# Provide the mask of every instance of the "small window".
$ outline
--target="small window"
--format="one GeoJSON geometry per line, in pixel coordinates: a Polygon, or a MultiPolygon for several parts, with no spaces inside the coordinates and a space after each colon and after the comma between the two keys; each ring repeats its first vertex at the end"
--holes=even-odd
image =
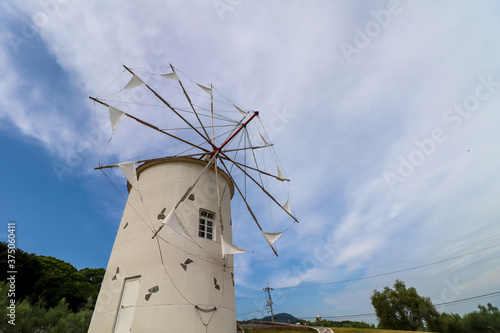
{"type": "Polygon", "coordinates": [[[198,231],[199,237],[200,237],[213,240],[215,239],[214,234],[214,227],[215,213],[201,209],[200,211],[199,226],[199,233],[198,231]]]}

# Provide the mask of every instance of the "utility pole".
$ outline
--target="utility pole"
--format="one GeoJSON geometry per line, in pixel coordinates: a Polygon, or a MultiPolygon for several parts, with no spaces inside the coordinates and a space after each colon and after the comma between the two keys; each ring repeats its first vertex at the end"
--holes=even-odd
{"type": "Polygon", "coordinates": [[[266,306],[269,306],[271,314],[272,322],[272,323],[276,322],[274,320],[273,308],[272,305],[273,303],[271,297],[270,291],[275,289],[269,287],[269,283],[267,283],[267,287],[262,290],[267,291],[268,295],[268,300],[266,304],[266,306]]]}

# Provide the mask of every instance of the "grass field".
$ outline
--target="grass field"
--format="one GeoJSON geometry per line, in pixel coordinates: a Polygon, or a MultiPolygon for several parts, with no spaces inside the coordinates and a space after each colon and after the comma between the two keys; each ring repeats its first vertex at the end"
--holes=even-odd
{"type": "MultiPolygon", "coordinates": [[[[340,328],[332,327],[332,330],[336,333],[407,333],[411,331],[392,330],[378,329],[353,328],[340,328]]],[[[266,333],[297,333],[296,331],[280,330],[252,330],[254,331],[249,330],[244,332],[266,333]]]]}
{"type": "Polygon", "coordinates": [[[245,333],[287,333],[310,332],[314,332],[318,333],[315,330],[311,329],[308,331],[307,331],[287,330],[286,328],[283,328],[279,329],[258,329],[252,330],[247,329],[246,328],[245,333]]]}
{"type": "Polygon", "coordinates": [[[281,327],[278,329],[245,329],[245,333],[293,333],[304,332],[304,333],[311,332],[318,332],[313,329],[311,328],[310,327],[308,331],[305,327],[301,327],[302,329],[303,330],[291,329],[287,329],[287,327],[281,327]]]}
{"type": "Polygon", "coordinates": [[[332,330],[336,333],[406,333],[410,331],[393,330],[375,329],[355,328],[338,328],[332,327],[332,330]]]}
{"type": "Polygon", "coordinates": [[[311,329],[311,331],[307,331],[285,330],[267,329],[257,329],[255,330],[245,330],[245,333],[287,333],[308,332],[317,332],[311,329]]]}

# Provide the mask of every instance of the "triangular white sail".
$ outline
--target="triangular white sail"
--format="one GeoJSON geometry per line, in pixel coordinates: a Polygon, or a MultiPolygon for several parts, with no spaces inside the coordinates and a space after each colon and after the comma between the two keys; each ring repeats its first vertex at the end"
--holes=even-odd
{"type": "Polygon", "coordinates": [[[234,104],[232,105],[243,115],[247,115],[248,112],[246,112],[234,104]]]}
{"type": "Polygon", "coordinates": [[[118,165],[130,184],[134,189],[138,191],[139,190],[138,185],[137,175],[135,166],[135,162],[124,162],[126,163],[122,163],[118,164],[118,165]]]}
{"type": "Polygon", "coordinates": [[[284,181],[285,179],[285,178],[280,169],[278,165],[277,169],[278,173],[278,178],[280,181],[284,181]]]}
{"type": "Polygon", "coordinates": [[[135,75],[133,75],[133,76],[130,80],[125,87],[125,89],[135,88],[136,87],[141,86],[146,84],[140,79],[140,78],[135,75]]]}
{"type": "Polygon", "coordinates": [[[222,235],[221,236],[222,253],[224,255],[222,256],[230,254],[235,254],[246,253],[247,251],[233,244],[229,243],[225,241],[222,235]]]}
{"type": "Polygon", "coordinates": [[[259,134],[261,138],[261,139],[266,147],[270,146],[270,145],[267,141],[260,132],[259,134]]]}
{"type": "Polygon", "coordinates": [[[115,108],[111,106],[109,106],[109,113],[112,130],[114,131],[118,125],[125,113],[122,111],[115,108]]]}
{"type": "Polygon", "coordinates": [[[186,238],[191,240],[192,239],[177,215],[174,208],[165,219],[162,223],[167,225],[180,235],[186,238]]]}
{"type": "Polygon", "coordinates": [[[284,210],[288,212],[291,216],[292,215],[289,201],[288,199],[283,207],[284,209],[284,210]]]}
{"type": "Polygon", "coordinates": [[[197,84],[198,86],[206,92],[211,95],[212,93],[212,89],[199,84],[197,84]]]}
{"type": "Polygon", "coordinates": [[[171,73],[161,74],[161,76],[172,80],[176,80],[178,81],[179,79],[176,73],[175,72],[171,73]]]}
{"type": "Polygon", "coordinates": [[[283,234],[282,232],[274,233],[270,233],[264,232],[262,231],[263,234],[267,241],[270,246],[283,234]]]}

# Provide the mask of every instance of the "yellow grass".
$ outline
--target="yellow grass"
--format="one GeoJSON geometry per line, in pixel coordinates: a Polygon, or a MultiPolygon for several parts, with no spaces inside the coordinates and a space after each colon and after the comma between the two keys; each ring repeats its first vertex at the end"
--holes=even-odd
{"type": "Polygon", "coordinates": [[[306,332],[306,333],[309,331],[297,331],[285,330],[267,329],[260,329],[248,330],[249,329],[245,330],[245,333],[289,333],[306,332]]]}
{"type": "Polygon", "coordinates": [[[336,333],[406,333],[411,331],[393,330],[377,329],[357,328],[340,328],[332,327],[332,330],[336,333]]]}
{"type": "MultiPolygon", "coordinates": [[[[394,330],[377,329],[359,328],[341,328],[331,327],[334,333],[407,333],[412,331],[394,330]]],[[[283,330],[271,329],[262,329],[260,330],[245,330],[245,333],[249,332],[262,333],[296,333],[296,331],[283,330]]]]}

